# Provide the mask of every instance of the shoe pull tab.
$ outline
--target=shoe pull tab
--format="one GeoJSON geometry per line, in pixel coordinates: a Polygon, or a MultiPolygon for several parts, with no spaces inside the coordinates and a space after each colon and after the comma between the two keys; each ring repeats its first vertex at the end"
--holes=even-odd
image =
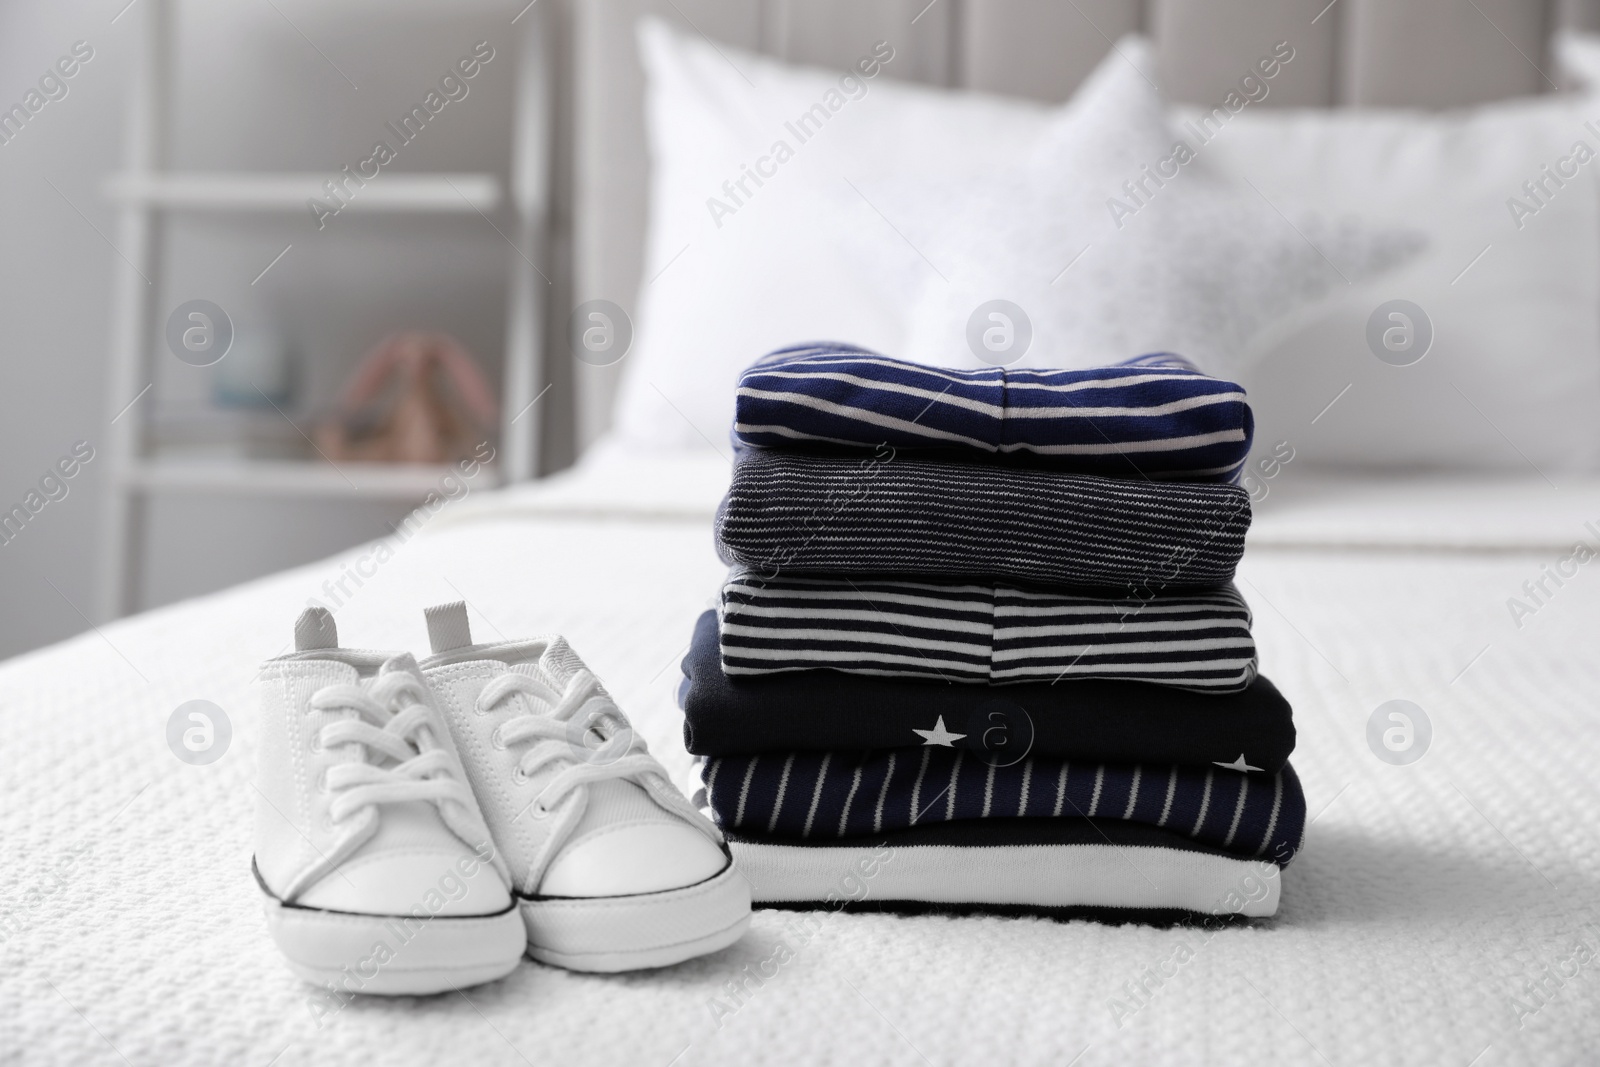
{"type": "Polygon", "coordinates": [[[295,647],[297,651],[303,651],[338,648],[337,628],[332,613],[324,607],[308,607],[302,613],[295,623],[295,647]]]}
{"type": "Polygon", "coordinates": [[[431,650],[436,654],[452,651],[472,644],[466,604],[463,600],[427,608],[424,612],[431,650]]]}

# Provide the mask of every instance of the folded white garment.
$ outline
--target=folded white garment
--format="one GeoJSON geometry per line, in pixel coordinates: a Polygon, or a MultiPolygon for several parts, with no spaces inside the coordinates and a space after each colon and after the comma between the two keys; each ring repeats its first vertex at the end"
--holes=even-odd
{"type": "Polygon", "coordinates": [[[928,906],[984,911],[1088,914],[1111,919],[1171,918],[1183,913],[1205,916],[1271,917],[1278,911],[1282,871],[1269,860],[1242,858],[1198,847],[1172,834],[1173,843],[1158,843],[1159,831],[1137,844],[1106,826],[1119,840],[1101,834],[1102,824],[1080,819],[1034,820],[1034,833],[984,834],[985,843],[953,843],[971,836],[927,834],[923,830],[838,840],[822,845],[738,835],[728,837],[736,863],[750,883],[754,904],[920,910],[928,906]],[[1053,838],[1074,843],[1045,843],[1053,838]]]}

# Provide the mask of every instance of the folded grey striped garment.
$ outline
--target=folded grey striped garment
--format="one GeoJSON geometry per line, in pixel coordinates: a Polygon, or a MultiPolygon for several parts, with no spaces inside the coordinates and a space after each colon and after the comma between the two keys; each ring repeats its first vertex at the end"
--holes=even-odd
{"type": "Polygon", "coordinates": [[[1254,418],[1240,386],[1204,375],[1176,354],[1158,352],[1112,366],[1081,369],[987,367],[963,370],[928,367],[837,342],[815,342],[783,348],[754,363],[739,379],[733,435],[735,446],[790,448],[797,443],[869,450],[882,443],[898,449],[937,449],[1016,458],[1062,469],[1134,478],[1229,482],[1237,477],[1250,448],[1254,418]]]}
{"type": "Polygon", "coordinates": [[[968,683],[998,683],[1090,678],[1142,681],[1190,689],[1229,692],[1246,688],[1258,673],[1249,609],[1235,587],[1145,599],[1111,599],[980,584],[943,584],[839,578],[764,577],[746,568],[733,572],[722,589],[719,619],[721,662],[726,675],[757,675],[822,668],[860,674],[933,678],[968,683]]]}
{"type": "Polygon", "coordinates": [[[1194,842],[1181,833],[1112,819],[1062,818],[944,822],[849,839],[800,840],[732,831],[726,836],[736,864],[750,882],[753,903],[791,908],[1043,914],[1054,918],[1169,921],[1191,915],[1267,917],[1277,913],[1281,894],[1281,869],[1269,860],[1246,858],[1194,842]]]}
{"type": "Polygon", "coordinates": [[[887,452],[864,461],[789,452],[750,450],[741,453],[716,523],[717,549],[725,562],[775,574],[969,578],[1052,587],[1118,590],[1143,598],[1168,589],[1215,588],[1232,580],[1251,515],[1248,493],[1237,485],[1128,480],[981,464],[909,459],[887,452]]]}

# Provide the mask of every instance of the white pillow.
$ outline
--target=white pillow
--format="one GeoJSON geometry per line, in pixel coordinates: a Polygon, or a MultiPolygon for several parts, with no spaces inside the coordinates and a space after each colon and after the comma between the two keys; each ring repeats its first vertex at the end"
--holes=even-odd
{"type": "MultiPolygon", "coordinates": [[[[1593,189],[1568,188],[1517,234],[1504,202],[1583,133],[1581,105],[1572,98],[1546,97],[1453,114],[1246,109],[1205,149],[1204,165],[1250,180],[1280,207],[1300,201],[1333,218],[1348,210],[1424,230],[1434,242],[1410,266],[1273,325],[1252,343],[1266,358],[1250,385],[1264,447],[1292,440],[1298,463],[1523,468],[1520,451],[1549,472],[1594,463],[1600,431],[1600,269],[1593,189]],[[1397,296],[1422,304],[1441,331],[1433,351],[1414,367],[1384,366],[1367,349],[1366,321],[1377,304],[1397,296]],[[1451,285],[1477,252],[1493,242],[1491,252],[1451,285]]],[[[909,307],[934,270],[916,250],[934,256],[950,205],[1026,158],[1047,127],[1071,110],[870,78],[864,98],[849,98],[779,171],[717,227],[706,202],[769,150],[788,122],[839,88],[839,73],[792,67],[645,23],[639,36],[649,78],[648,113],[653,161],[648,264],[618,410],[618,434],[650,448],[721,446],[730,423],[733,382],[749,360],[775,346],[829,336],[905,355],[911,330],[909,307]]]]}
{"type": "MultiPolygon", "coordinates": [[[[973,312],[994,298],[1014,303],[1032,324],[1027,352],[998,353],[991,361],[1058,367],[1096,366],[1159,350],[1179,352],[1210,373],[1233,378],[1243,369],[1246,346],[1261,328],[1351,282],[1378,273],[1413,254],[1423,240],[1403,227],[1372,229],[1351,218],[1333,220],[1282,197],[1270,201],[1242,182],[1220,180],[1205,164],[1210,148],[1189,130],[1174,131],[1150,75],[1153,66],[1144,39],[1128,36],[1117,45],[1014,167],[952,203],[945,232],[930,243],[930,259],[947,265],[948,279],[931,279],[913,313],[908,358],[950,366],[975,365],[973,312]]],[[[1214,136],[1222,141],[1238,117],[1229,117],[1214,136]]]]}
{"type": "Polygon", "coordinates": [[[1332,211],[1357,210],[1421,228],[1431,236],[1427,252],[1377,283],[1343,295],[1315,319],[1262,346],[1263,362],[1245,379],[1258,417],[1257,440],[1264,448],[1288,440],[1299,462],[1352,466],[1505,469],[1552,478],[1561,470],[1592,469],[1600,452],[1600,228],[1596,180],[1600,158],[1586,164],[1533,215],[1514,219],[1510,198],[1532,205],[1522,187],[1570,152],[1579,139],[1600,152],[1600,139],[1582,124],[1600,113],[1593,96],[1552,96],[1502,102],[1458,112],[1265,110],[1241,116],[1214,142],[1207,160],[1219,169],[1251,179],[1268,197],[1304,197],[1332,211]],[[1369,321],[1380,305],[1398,298],[1420,306],[1433,326],[1433,346],[1419,362],[1399,367],[1379,360],[1367,340],[1369,321]]]}
{"type": "Polygon", "coordinates": [[[1566,87],[1583,91],[1592,91],[1600,88],[1600,36],[1591,33],[1562,29],[1553,34],[1551,48],[1560,81],[1566,87]]]}
{"type": "Polygon", "coordinates": [[[649,237],[634,347],[626,359],[615,428],[622,438],[649,447],[726,447],[737,375],[750,361],[775,348],[807,339],[837,338],[893,353],[904,349],[906,311],[930,268],[897,229],[920,226],[926,208],[881,192],[921,173],[970,189],[1038,132],[1049,112],[1044,106],[893,82],[883,76],[901,62],[887,45],[862,57],[874,75],[843,82],[841,72],[798,68],[680,33],[659,20],[641,20],[639,42],[648,79],[647,116],[652,162],[649,237]],[[746,177],[745,192],[724,190],[758,165],[770,174],[758,185],[746,177]],[[780,165],[771,150],[781,140],[794,154],[780,165]],[[810,112],[803,143],[790,126],[810,112]]]}

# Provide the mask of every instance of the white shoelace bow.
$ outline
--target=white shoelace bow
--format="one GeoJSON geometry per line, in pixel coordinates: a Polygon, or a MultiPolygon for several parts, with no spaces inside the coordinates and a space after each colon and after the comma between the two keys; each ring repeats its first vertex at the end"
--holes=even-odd
{"type": "Polygon", "coordinates": [[[335,825],[347,823],[332,848],[294,881],[286,895],[291,900],[336,867],[377,830],[376,807],[387,804],[423,801],[434,802],[448,825],[459,834],[462,829],[479,840],[466,842],[474,847],[490,838],[479,816],[469,786],[460,778],[450,754],[435,739],[433,731],[441,728],[431,717],[422,683],[407,672],[395,671],[381,675],[367,686],[340,684],[320,688],[310,697],[310,707],[323,712],[350,710],[358,715],[323,726],[317,740],[324,749],[354,744],[364,746],[363,759],[334,765],[324,771],[323,786],[333,796],[327,812],[335,825]],[[386,758],[393,763],[382,767],[373,760],[386,758]]]}
{"type": "Polygon", "coordinates": [[[599,688],[599,682],[590,671],[580,669],[560,692],[528,675],[510,672],[498,676],[481,691],[476,704],[478,712],[489,712],[514,693],[531,697],[550,710],[542,714],[521,714],[504,721],[496,730],[497,743],[508,748],[535,741],[520,757],[516,774],[524,780],[550,764],[567,763],[542,790],[530,810],[536,818],[543,818],[575,789],[588,783],[616,779],[637,779],[645,774],[665,775],[659,763],[649,755],[645,742],[635,734],[624,715],[599,688]],[[596,747],[579,754],[579,739],[571,734],[577,724],[608,719],[617,727],[596,747]]]}

